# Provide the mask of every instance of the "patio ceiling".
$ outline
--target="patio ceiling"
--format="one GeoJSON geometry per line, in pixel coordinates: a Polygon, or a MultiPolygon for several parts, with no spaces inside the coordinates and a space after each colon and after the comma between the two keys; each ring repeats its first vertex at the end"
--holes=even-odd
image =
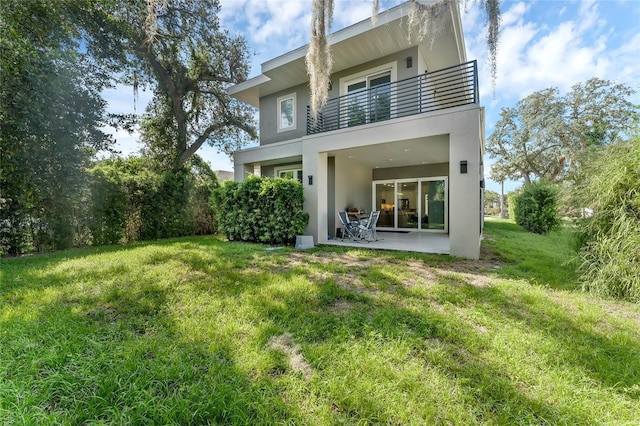
{"type": "Polygon", "coordinates": [[[449,162],[449,142],[448,135],[440,135],[432,137],[406,140],[374,145],[363,147],[351,148],[333,151],[328,153],[328,155],[346,159],[349,161],[355,161],[371,168],[371,169],[380,168],[401,167],[425,164],[442,163],[449,162]]]}

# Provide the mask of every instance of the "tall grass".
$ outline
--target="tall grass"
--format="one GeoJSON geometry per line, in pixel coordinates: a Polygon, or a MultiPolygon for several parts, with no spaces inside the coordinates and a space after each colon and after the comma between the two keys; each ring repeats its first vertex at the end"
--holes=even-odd
{"type": "Polygon", "coordinates": [[[582,245],[580,249],[580,279],[584,288],[595,293],[640,302],[640,136],[631,141],[607,147],[598,151],[586,165],[583,178],[574,189],[574,202],[579,206],[592,208],[593,215],[578,222],[582,245]]]}
{"type": "Polygon", "coordinates": [[[611,226],[606,232],[600,231],[589,239],[581,250],[579,270],[583,286],[586,290],[597,294],[640,302],[640,217],[628,214],[625,207],[619,207],[624,212],[619,212],[613,215],[611,226]]]}

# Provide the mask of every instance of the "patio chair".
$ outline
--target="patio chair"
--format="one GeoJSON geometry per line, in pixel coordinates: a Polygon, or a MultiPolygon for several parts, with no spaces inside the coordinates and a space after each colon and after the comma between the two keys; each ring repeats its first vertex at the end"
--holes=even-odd
{"type": "Polygon", "coordinates": [[[359,234],[361,238],[367,241],[378,241],[376,230],[376,226],[380,215],[380,211],[372,211],[368,219],[362,223],[358,226],[359,230],[359,234]]]}
{"type": "Polygon", "coordinates": [[[347,238],[352,241],[358,241],[362,240],[360,233],[359,222],[356,222],[349,220],[347,212],[343,211],[339,211],[339,218],[343,228],[342,237],[343,242],[347,238]]]}

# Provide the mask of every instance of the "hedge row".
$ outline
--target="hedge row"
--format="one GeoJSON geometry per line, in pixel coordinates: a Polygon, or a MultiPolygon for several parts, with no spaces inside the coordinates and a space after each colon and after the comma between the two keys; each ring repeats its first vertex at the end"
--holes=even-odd
{"type": "Polygon", "coordinates": [[[90,208],[87,224],[94,244],[99,245],[191,235],[214,234],[216,230],[213,210],[210,205],[210,199],[213,191],[218,185],[216,174],[196,158],[187,170],[156,172],[140,158],[131,158],[126,160],[105,161],[98,164],[90,170],[90,208]]]}

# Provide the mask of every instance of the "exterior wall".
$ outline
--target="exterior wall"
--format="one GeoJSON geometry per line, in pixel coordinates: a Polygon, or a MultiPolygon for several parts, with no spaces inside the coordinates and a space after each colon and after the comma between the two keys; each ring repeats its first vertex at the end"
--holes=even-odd
{"type": "Polygon", "coordinates": [[[260,145],[266,145],[292,139],[296,139],[306,135],[306,130],[307,106],[310,102],[308,85],[300,85],[272,95],[265,96],[260,99],[260,112],[259,116],[260,134],[260,145]],[[287,131],[277,132],[277,98],[288,94],[296,93],[296,129],[287,131]]]}
{"type": "MultiPolygon", "coordinates": [[[[260,134],[260,144],[265,145],[303,137],[306,133],[307,107],[310,101],[309,86],[305,84],[260,98],[259,116],[260,134]],[[296,93],[296,129],[277,133],[277,101],[278,97],[287,95],[292,93],[296,93]]],[[[417,47],[413,47],[389,56],[384,57],[331,75],[332,88],[329,92],[329,100],[340,96],[340,79],[361,72],[392,62],[397,62],[397,79],[401,80],[418,75],[419,71],[425,68],[417,47]],[[413,64],[412,68],[407,68],[405,59],[412,56],[413,64]]]]}
{"type": "MultiPolygon", "coordinates": [[[[244,180],[248,175],[253,173],[255,165],[259,166],[265,162],[269,162],[273,164],[277,162],[290,163],[302,163],[302,140],[293,140],[288,142],[274,144],[237,151],[234,155],[234,179],[239,182],[244,180]]],[[[262,171],[261,174],[266,175],[262,171]]],[[[265,168],[265,165],[260,168],[265,168]]]]}
{"type": "Polygon", "coordinates": [[[418,75],[420,67],[418,63],[420,61],[417,47],[414,47],[380,58],[376,60],[332,74],[330,78],[333,84],[333,88],[329,93],[329,99],[340,96],[339,89],[339,82],[341,78],[367,71],[367,70],[393,62],[397,62],[397,79],[401,80],[418,75]],[[406,63],[406,58],[412,56],[413,64],[412,68],[407,68],[406,63]]]}
{"type": "MultiPolygon", "coordinates": [[[[420,138],[445,134],[449,134],[449,173],[436,173],[434,167],[433,174],[449,176],[449,238],[451,255],[469,258],[478,258],[480,246],[481,194],[480,188],[481,160],[481,108],[474,106],[466,106],[345,129],[340,131],[306,136],[299,140],[268,145],[237,152],[235,156],[236,180],[243,180],[247,171],[252,170],[252,165],[267,161],[271,164],[302,159],[304,173],[305,209],[310,215],[310,221],[305,233],[313,235],[316,243],[327,241],[330,211],[332,216],[336,209],[342,209],[349,203],[348,194],[341,194],[342,182],[354,183],[354,187],[362,186],[362,194],[371,197],[371,183],[374,173],[370,170],[359,170],[340,164],[339,159],[335,159],[335,209],[329,210],[329,152],[346,148],[365,147],[375,150],[375,145],[394,141],[420,138]],[[467,161],[467,174],[460,173],[459,161],[467,161]],[[307,175],[313,176],[313,185],[308,185],[307,175]]],[[[371,199],[362,201],[358,207],[368,208],[371,204],[371,199]]],[[[407,168],[407,173],[419,172],[418,168],[407,168]]],[[[354,204],[360,200],[353,199],[354,204]]]]}
{"type": "Polygon", "coordinates": [[[313,184],[309,185],[308,181],[303,181],[305,202],[304,203],[304,210],[310,214],[309,223],[305,231],[308,234],[312,235],[315,243],[327,241],[328,234],[328,210],[326,201],[328,196],[328,156],[326,152],[318,152],[312,144],[303,144],[303,166],[304,174],[313,176],[313,184]]]}
{"type": "Polygon", "coordinates": [[[452,255],[462,257],[478,259],[480,250],[481,218],[482,211],[481,204],[480,176],[481,142],[479,131],[481,127],[481,115],[479,107],[460,113],[459,121],[465,125],[453,126],[450,136],[449,216],[450,251],[452,255]],[[460,172],[460,161],[467,161],[468,168],[466,175],[460,172]]]}
{"type": "Polygon", "coordinates": [[[267,177],[276,177],[275,174],[275,170],[276,168],[292,166],[298,166],[302,164],[302,160],[300,158],[300,161],[290,162],[285,162],[272,165],[264,166],[261,167],[262,176],[267,177]]]}
{"type": "MultiPolygon", "coordinates": [[[[327,193],[327,152],[351,147],[368,146],[374,149],[376,144],[398,140],[398,135],[402,135],[403,140],[445,134],[449,134],[449,234],[451,255],[475,259],[479,257],[480,241],[480,157],[481,137],[480,132],[481,108],[474,106],[455,108],[425,115],[407,117],[387,122],[376,123],[366,126],[345,129],[339,135],[323,134],[307,136],[303,143],[303,167],[306,175],[313,174],[318,185],[314,187],[305,186],[305,196],[308,201],[305,206],[311,217],[307,232],[311,233],[322,243],[328,234],[327,205],[324,201],[327,193]],[[468,170],[466,174],[460,174],[459,163],[467,160],[468,170]],[[318,194],[323,202],[318,202],[318,194]]],[[[337,209],[342,207],[336,202],[337,209]]],[[[337,187],[339,181],[336,174],[337,187]]]]}
{"type": "MultiPolygon", "coordinates": [[[[329,212],[336,211],[336,180],[335,161],[335,157],[328,157],[328,171],[327,169],[328,177],[327,175],[328,180],[327,185],[328,185],[327,192],[327,211],[329,212]]],[[[328,234],[334,237],[336,236],[335,231],[337,227],[336,223],[340,224],[339,218],[328,215],[328,234]]]]}

